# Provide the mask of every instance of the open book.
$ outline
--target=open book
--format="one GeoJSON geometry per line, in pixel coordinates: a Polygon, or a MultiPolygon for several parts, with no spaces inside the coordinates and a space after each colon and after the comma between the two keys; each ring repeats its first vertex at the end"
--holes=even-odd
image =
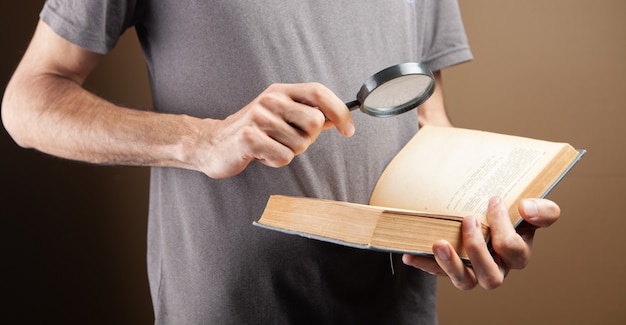
{"type": "Polygon", "coordinates": [[[461,222],[464,216],[475,216],[481,223],[484,236],[488,240],[489,228],[486,218],[488,201],[493,196],[500,196],[508,207],[512,223],[517,226],[523,221],[518,211],[518,203],[523,198],[544,197],[584,154],[585,150],[576,150],[569,144],[467,129],[443,127],[425,126],[409,141],[387,166],[379,179],[371,196],[369,205],[312,198],[274,195],[270,197],[261,218],[253,224],[266,228],[353,247],[432,256],[431,244],[440,239],[448,240],[462,258],[468,259],[461,242],[461,222]]]}

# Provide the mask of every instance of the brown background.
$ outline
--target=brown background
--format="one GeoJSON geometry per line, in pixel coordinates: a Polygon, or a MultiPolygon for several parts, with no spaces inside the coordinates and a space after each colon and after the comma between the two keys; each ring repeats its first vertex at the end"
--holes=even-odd
{"type": "MultiPolygon", "coordinates": [[[[439,308],[441,324],[626,324],[626,261],[624,254],[626,220],[619,206],[626,194],[626,103],[626,3],[622,0],[596,0],[502,1],[473,0],[460,2],[466,27],[476,59],[471,63],[451,68],[444,73],[446,101],[451,118],[457,126],[482,129],[567,142],[588,150],[588,155],[550,196],[562,206],[562,219],[551,228],[538,232],[532,262],[526,270],[512,272],[503,287],[493,291],[479,289],[460,293],[442,278],[439,308]]],[[[100,167],[57,159],[32,151],[19,149],[1,128],[0,185],[2,189],[0,221],[2,294],[9,299],[2,305],[2,318],[10,323],[148,324],[153,321],[145,271],[145,233],[147,209],[147,168],[100,167]]],[[[126,104],[150,107],[145,67],[133,33],[127,33],[119,45],[90,78],[88,87],[103,96],[126,104]]],[[[0,4],[1,43],[0,86],[4,88],[32,33],[43,1],[5,1],[0,4]]]]}

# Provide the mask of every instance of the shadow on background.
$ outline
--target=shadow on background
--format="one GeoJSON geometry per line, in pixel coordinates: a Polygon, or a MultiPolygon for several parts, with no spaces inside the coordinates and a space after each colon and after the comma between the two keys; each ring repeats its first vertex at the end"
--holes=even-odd
{"type": "MultiPolygon", "coordinates": [[[[35,151],[18,148],[2,127],[0,133],[2,203],[0,209],[0,235],[2,239],[2,291],[5,297],[2,307],[3,322],[10,324],[151,324],[153,320],[146,270],[145,257],[149,170],[144,168],[98,166],[59,159],[35,151]]],[[[145,66],[131,29],[118,46],[89,79],[86,86],[103,96],[141,107],[149,107],[150,101],[145,66]]],[[[0,68],[0,85],[2,92],[23,53],[34,30],[43,1],[6,1],[0,4],[0,23],[3,47],[0,68]]]]}

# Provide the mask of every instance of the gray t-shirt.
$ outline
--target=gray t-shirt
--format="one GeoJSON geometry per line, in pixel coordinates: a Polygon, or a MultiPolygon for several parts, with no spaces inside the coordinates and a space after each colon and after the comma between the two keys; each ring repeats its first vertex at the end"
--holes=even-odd
{"type": "MultiPolygon", "coordinates": [[[[270,231],[252,226],[261,214],[270,194],[297,195],[367,203],[375,182],[388,162],[418,129],[416,115],[413,111],[396,117],[379,119],[354,111],[357,132],[353,138],[343,138],[334,130],[324,131],[315,144],[286,167],[275,169],[254,162],[241,174],[227,179],[213,180],[198,172],[171,168],[152,168],[148,240],[148,270],[156,324],[294,323],[423,324],[436,323],[436,278],[402,264],[399,256],[393,256],[392,267],[389,254],[349,248],[270,231]]],[[[308,0],[279,1],[219,0],[214,1],[188,0],[49,0],[41,13],[42,19],[64,38],[94,52],[107,53],[126,29],[135,25],[146,58],[156,111],[222,119],[244,106],[272,83],[322,82],[346,101],[353,100],[360,86],[368,76],[390,65],[410,61],[420,61],[437,70],[471,59],[456,0],[336,0],[330,1],[308,0]]]]}

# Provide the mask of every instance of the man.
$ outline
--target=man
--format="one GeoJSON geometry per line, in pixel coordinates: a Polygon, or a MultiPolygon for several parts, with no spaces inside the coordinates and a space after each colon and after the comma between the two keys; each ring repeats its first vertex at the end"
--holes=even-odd
{"type": "MultiPolygon", "coordinates": [[[[447,242],[433,243],[436,259],[394,255],[392,274],[388,254],[358,250],[252,228],[270,194],[299,195],[365,203],[384,167],[413,134],[424,124],[450,125],[444,109],[440,69],[472,59],[456,2],[428,0],[330,1],[284,1],[118,0],[49,0],[41,12],[41,20],[30,45],[4,94],[2,116],[5,127],[19,145],[66,158],[96,163],[152,166],[148,236],[148,270],[156,323],[186,324],[229,323],[436,323],[435,277],[423,272],[446,275],[461,289],[498,287],[509,270],[526,266],[534,230],[529,228],[516,233],[500,200],[493,197],[488,210],[495,252],[492,257],[470,217],[463,223],[464,241],[474,267],[466,267],[447,242]],[[155,109],[151,113],[117,106],[84,90],[81,86],[103,56],[113,47],[118,37],[131,25],[136,28],[148,65],[155,109]],[[413,112],[381,120],[358,113],[350,114],[343,101],[352,100],[361,83],[372,74],[390,65],[410,61],[424,62],[435,72],[438,87],[432,98],[413,112]]],[[[525,200],[520,206],[523,215],[533,226],[548,226],[560,216],[558,206],[547,200],[525,200]]]]}

